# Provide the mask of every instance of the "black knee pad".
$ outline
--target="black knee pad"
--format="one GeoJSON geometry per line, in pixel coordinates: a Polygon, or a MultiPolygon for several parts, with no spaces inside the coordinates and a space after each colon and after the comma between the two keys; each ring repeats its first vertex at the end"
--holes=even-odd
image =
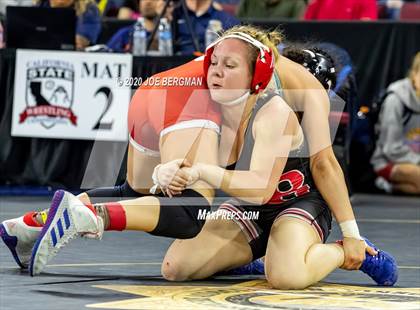
{"type": "Polygon", "coordinates": [[[153,235],[181,239],[187,239],[195,237],[201,230],[205,223],[205,219],[200,219],[199,214],[205,214],[210,211],[210,206],[207,200],[200,194],[192,190],[185,190],[181,196],[177,196],[173,198],[162,197],[158,197],[160,204],[160,212],[158,224],[154,230],[149,233],[153,235]]]}

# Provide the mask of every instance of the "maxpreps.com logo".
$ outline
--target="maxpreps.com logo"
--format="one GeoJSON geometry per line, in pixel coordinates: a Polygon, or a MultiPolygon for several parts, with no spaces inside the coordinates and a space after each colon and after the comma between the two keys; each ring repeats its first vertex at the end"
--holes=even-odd
{"type": "Polygon", "coordinates": [[[26,87],[25,91],[26,107],[24,111],[19,115],[19,123],[28,122],[36,122],[49,129],[58,123],[77,125],[77,117],[72,110],[74,91],[74,69],[73,64],[64,61],[44,59],[27,63],[26,76],[26,87]]]}

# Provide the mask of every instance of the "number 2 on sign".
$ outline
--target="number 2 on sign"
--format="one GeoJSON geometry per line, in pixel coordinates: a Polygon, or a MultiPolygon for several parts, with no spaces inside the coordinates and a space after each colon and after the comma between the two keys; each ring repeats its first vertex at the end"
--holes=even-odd
{"type": "Polygon", "coordinates": [[[106,87],[101,87],[96,91],[95,96],[95,97],[102,93],[103,94],[105,95],[106,100],[105,107],[103,111],[95,125],[94,125],[92,129],[95,130],[110,130],[112,129],[113,121],[109,122],[102,122],[102,120],[110,108],[113,100],[113,94],[110,88],[106,87]]]}

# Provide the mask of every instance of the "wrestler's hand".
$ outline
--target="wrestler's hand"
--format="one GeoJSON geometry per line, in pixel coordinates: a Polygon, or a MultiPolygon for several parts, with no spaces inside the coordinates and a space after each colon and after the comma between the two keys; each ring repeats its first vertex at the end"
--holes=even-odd
{"type": "Polygon", "coordinates": [[[198,169],[194,166],[192,167],[188,164],[184,164],[182,168],[178,170],[171,183],[169,184],[168,189],[169,191],[168,196],[176,195],[181,193],[187,186],[195,183],[200,177],[198,169]]]}
{"type": "Polygon", "coordinates": [[[373,248],[369,246],[362,240],[357,239],[353,238],[343,238],[343,246],[345,258],[344,257],[344,262],[341,268],[348,270],[356,270],[360,268],[365,258],[365,252],[367,252],[371,255],[377,255],[377,252],[373,248]]]}
{"type": "Polygon", "coordinates": [[[169,197],[173,197],[175,195],[180,195],[187,185],[189,185],[189,180],[190,178],[188,174],[183,170],[187,168],[182,168],[178,170],[173,178],[167,188],[166,193],[169,197]]]}
{"type": "Polygon", "coordinates": [[[200,178],[200,174],[199,170],[196,165],[189,167],[183,167],[180,171],[186,175],[188,179],[188,184],[186,185],[191,185],[198,181],[200,178]]]}
{"type": "Polygon", "coordinates": [[[164,194],[172,198],[174,194],[175,195],[179,195],[185,188],[188,184],[192,184],[189,181],[190,177],[186,173],[182,171],[181,167],[189,167],[192,165],[185,159],[177,159],[161,165],[157,171],[157,182],[162,190],[164,194]]]}
{"type": "Polygon", "coordinates": [[[183,160],[182,159],[178,159],[166,163],[158,165],[155,169],[152,176],[154,184],[159,186],[159,187],[162,191],[164,194],[168,194],[167,191],[169,185],[179,169],[182,164],[183,160]]]}
{"type": "Polygon", "coordinates": [[[157,179],[158,183],[160,186],[165,188],[169,185],[179,169],[183,161],[183,159],[177,159],[160,165],[158,170],[157,173],[157,179]]]}

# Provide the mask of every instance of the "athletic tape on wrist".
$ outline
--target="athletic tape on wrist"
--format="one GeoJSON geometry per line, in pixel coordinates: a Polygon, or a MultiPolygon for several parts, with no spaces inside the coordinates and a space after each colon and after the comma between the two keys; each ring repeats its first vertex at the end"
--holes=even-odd
{"type": "Polygon", "coordinates": [[[155,185],[151,187],[149,191],[152,194],[156,194],[157,192],[158,187],[160,187],[160,185],[158,179],[158,171],[161,166],[161,163],[154,168],[154,170],[152,176],[152,180],[154,184],[155,185]]]}
{"type": "Polygon", "coordinates": [[[360,240],[364,240],[360,235],[359,231],[358,226],[355,220],[349,220],[338,224],[339,225],[342,232],[343,237],[348,238],[352,238],[360,240]]]}

